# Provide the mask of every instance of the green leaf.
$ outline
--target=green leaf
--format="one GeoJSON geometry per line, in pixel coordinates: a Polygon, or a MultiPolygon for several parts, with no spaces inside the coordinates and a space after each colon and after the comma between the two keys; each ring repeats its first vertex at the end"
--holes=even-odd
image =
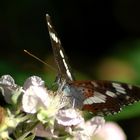
{"type": "Polygon", "coordinates": [[[35,135],[33,134],[24,139],[25,140],[33,140],[35,137],[35,135]]]}
{"type": "Polygon", "coordinates": [[[130,119],[131,118],[140,116],[140,102],[136,102],[138,103],[134,103],[133,105],[128,105],[130,106],[123,107],[121,112],[115,115],[111,115],[104,118],[107,120],[116,121],[126,119],[130,119]]]}

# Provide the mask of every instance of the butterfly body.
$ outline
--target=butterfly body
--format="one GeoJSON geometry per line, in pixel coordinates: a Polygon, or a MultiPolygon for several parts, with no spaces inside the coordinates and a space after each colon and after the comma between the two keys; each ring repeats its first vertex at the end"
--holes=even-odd
{"type": "Polygon", "coordinates": [[[52,46],[55,60],[56,64],[57,64],[58,70],[57,84],[61,87],[62,87],[62,91],[64,96],[69,98],[69,101],[71,105],[78,109],[88,111],[98,115],[99,114],[107,115],[109,114],[113,114],[119,112],[123,106],[134,103],[135,101],[139,101],[140,99],[140,87],[134,86],[127,84],[119,82],[107,81],[99,81],[95,80],[89,81],[76,81],[72,73],[72,71],[67,59],[66,55],[56,32],[53,26],[50,18],[49,15],[46,15],[48,28],[52,46]]]}

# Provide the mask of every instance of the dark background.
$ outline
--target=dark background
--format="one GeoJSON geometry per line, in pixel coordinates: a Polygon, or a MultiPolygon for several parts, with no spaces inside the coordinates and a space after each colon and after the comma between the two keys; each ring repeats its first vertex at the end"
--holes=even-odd
{"type": "MultiPolygon", "coordinates": [[[[53,0],[25,0],[17,1],[19,0],[11,1],[6,0],[1,2],[0,7],[0,49],[1,47],[0,56],[0,74],[10,74],[13,76],[17,83],[23,84],[24,80],[31,75],[35,75],[44,76],[47,84],[52,83],[56,75],[47,67],[31,57],[25,54],[22,50],[26,49],[53,66],[54,65],[50,41],[46,24],[45,14],[48,13],[51,17],[66,52],[69,57],[70,62],[78,79],[101,79],[121,81],[136,84],[140,84],[140,41],[139,37],[140,33],[140,0],[100,0],[101,1],[95,0],[78,1],[70,0],[72,1],[61,0],[57,1],[53,0]]],[[[133,110],[127,114],[124,111],[125,117],[122,116],[114,118],[123,128],[130,140],[134,140],[140,137],[140,121],[139,117],[140,113],[140,105],[138,104],[134,111],[137,107],[136,115],[133,115],[133,110]]]]}

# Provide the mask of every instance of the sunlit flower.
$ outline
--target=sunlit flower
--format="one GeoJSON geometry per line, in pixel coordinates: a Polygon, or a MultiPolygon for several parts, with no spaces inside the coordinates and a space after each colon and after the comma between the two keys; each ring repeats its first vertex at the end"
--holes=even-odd
{"type": "Polygon", "coordinates": [[[98,117],[93,117],[93,118],[85,122],[81,123],[76,127],[74,133],[73,131],[74,140],[85,140],[85,139],[87,140],[91,140],[92,136],[96,134],[101,128],[104,124],[105,122],[104,118],[102,117],[96,116],[98,117]]]}
{"type": "Polygon", "coordinates": [[[24,121],[28,119],[27,118],[23,116],[16,116],[15,118],[15,115],[11,113],[12,112],[8,109],[4,109],[3,107],[0,107],[0,134],[1,138],[5,139],[9,139],[9,135],[8,134],[12,132],[17,126],[19,123],[24,121]]]}
{"type": "Polygon", "coordinates": [[[4,140],[10,139],[8,131],[3,131],[1,132],[0,133],[0,138],[2,138],[4,140]]]}
{"type": "Polygon", "coordinates": [[[13,102],[12,99],[12,97],[16,91],[20,90],[22,88],[20,86],[16,85],[14,79],[9,75],[3,75],[0,79],[0,89],[2,93],[2,95],[3,95],[6,102],[10,104],[13,102]]]}
{"type": "Polygon", "coordinates": [[[0,84],[8,86],[15,87],[17,86],[15,83],[14,79],[9,75],[5,75],[1,76],[0,80],[0,84]]]}
{"type": "Polygon", "coordinates": [[[117,124],[113,122],[109,122],[105,123],[105,124],[97,134],[93,136],[93,139],[96,140],[126,140],[126,136],[124,132],[121,127],[117,124]]]}
{"type": "MultiPolygon", "coordinates": [[[[34,76],[31,77],[26,80],[23,87],[17,86],[11,76],[7,75],[0,78],[0,88],[5,99],[7,103],[9,103],[14,106],[17,106],[12,111],[8,108],[2,108],[1,113],[2,118],[0,118],[0,133],[3,138],[8,138],[9,128],[13,131],[18,126],[26,124],[24,132],[22,127],[18,130],[24,133],[16,136],[16,138],[25,138],[30,132],[38,136],[49,138],[63,138],[71,140],[91,140],[91,136],[95,135],[97,131],[105,122],[103,117],[95,117],[90,120],[85,121],[83,116],[81,115],[79,111],[74,108],[69,106],[69,98],[63,94],[63,84],[59,87],[57,91],[53,92],[53,91],[46,89],[44,81],[40,77],[34,76]]],[[[65,81],[64,84],[65,86],[65,81]]]]}
{"type": "Polygon", "coordinates": [[[58,136],[54,134],[52,129],[49,127],[45,128],[42,124],[38,124],[33,130],[32,133],[33,133],[37,136],[42,137],[53,138],[57,138],[58,136]]]}
{"type": "Polygon", "coordinates": [[[46,87],[45,89],[44,81],[40,80],[42,79],[36,76],[31,76],[33,77],[28,78],[25,83],[23,87],[24,91],[24,93],[22,99],[22,106],[23,110],[27,113],[35,113],[41,108],[47,108],[47,107],[49,103],[49,98],[48,93],[46,87]]]}
{"type": "Polygon", "coordinates": [[[57,123],[64,126],[74,126],[79,124],[83,122],[84,122],[84,118],[77,112],[76,111],[75,109],[65,109],[63,110],[59,110],[56,116],[57,123]]]}

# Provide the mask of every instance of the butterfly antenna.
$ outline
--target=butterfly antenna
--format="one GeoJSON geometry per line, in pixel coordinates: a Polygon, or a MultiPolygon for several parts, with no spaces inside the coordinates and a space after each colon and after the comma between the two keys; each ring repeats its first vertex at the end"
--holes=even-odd
{"type": "Polygon", "coordinates": [[[42,60],[31,53],[26,50],[23,51],[26,53],[37,60],[46,65],[51,69],[56,72],[56,69],[42,60]]]}

